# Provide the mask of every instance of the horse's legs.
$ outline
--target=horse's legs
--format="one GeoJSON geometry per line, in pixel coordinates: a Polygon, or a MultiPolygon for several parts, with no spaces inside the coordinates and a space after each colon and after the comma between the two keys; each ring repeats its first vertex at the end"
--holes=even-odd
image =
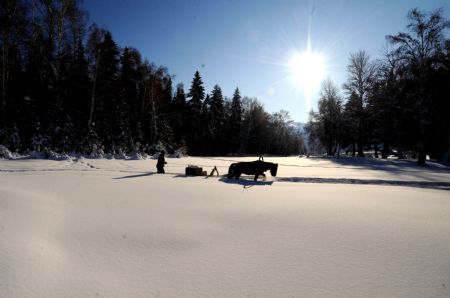
{"type": "Polygon", "coordinates": [[[260,176],[264,176],[265,178],[265,176],[264,172],[256,172],[254,179],[254,181],[257,181],[257,178],[260,176]]]}

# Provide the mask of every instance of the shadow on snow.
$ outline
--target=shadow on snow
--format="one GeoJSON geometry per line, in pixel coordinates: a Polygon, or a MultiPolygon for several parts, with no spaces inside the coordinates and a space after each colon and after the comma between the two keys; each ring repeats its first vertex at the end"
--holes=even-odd
{"type": "Polygon", "coordinates": [[[255,186],[270,186],[272,185],[274,181],[255,181],[252,179],[241,179],[243,178],[237,179],[230,179],[226,177],[223,177],[218,180],[224,183],[230,184],[234,184],[241,185],[245,188],[249,188],[255,186]]]}
{"type": "Polygon", "coordinates": [[[150,176],[156,174],[153,172],[149,172],[151,173],[146,173],[134,175],[130,175],[126,176],[113,178],[114,179],[120,179],[135,178],[139,177],[150,176]]]}
{"type": "Polygon", "coordinates": [[[280,182],[309,183],[315,183],[338,184],[365,185],[375,185],[400,186],[437,189],[446,190],[450,190],[450,182],[419,181],[390,180],[374,179],[363,179],[341,178],[327,178],[305,177],[281,177],[276,180],[280,182]]]}

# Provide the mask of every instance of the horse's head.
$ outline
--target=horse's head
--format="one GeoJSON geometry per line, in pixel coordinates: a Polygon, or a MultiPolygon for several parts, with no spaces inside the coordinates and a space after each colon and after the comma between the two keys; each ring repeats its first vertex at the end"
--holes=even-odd
{"type": "Polygon", "coordinates": [[[270,168],[270,172],[272,176],[276,176],[277,174],[278,164],[275,163],[271,165],[270,168]]]}

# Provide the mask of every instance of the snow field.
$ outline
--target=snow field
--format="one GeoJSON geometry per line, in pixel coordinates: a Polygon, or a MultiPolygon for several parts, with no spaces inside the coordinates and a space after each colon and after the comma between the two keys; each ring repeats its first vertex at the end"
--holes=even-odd
{"type": "MultiPolygon", "coordinates": [[[[214,177],[184,177],[184,167],[188,164],[203,165],[209,172],[215,164],[223,175],[231,161],[226,158],[183,158],[167,160],[166,175],[154,175],[156,160],[93,160],[85,159],[62,161],[30,160],[0,160],[0,297],[404,297],[450,297],[450,199],[448,191],[430,188],[376,185],[281,182],[268,176],[266,181],[230,180],[214,177]]],[[[280,166],[278,178],[304,177],[405,180],[450,182],[448,168],[433,165],[425,170],[392,162],[363,164],[359,162],[343,165],[335,161],[291,158],[265,159],[290,166],[280,166]]]]}

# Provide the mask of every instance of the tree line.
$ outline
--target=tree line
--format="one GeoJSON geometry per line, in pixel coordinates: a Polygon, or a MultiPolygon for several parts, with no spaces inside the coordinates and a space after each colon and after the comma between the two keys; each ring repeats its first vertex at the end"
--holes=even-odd
{"type": "Polygon", "coordinates": [[[339,155],[341,151],[354,155],[363,156],[364,150],[372,149],[375,157],[385,158],[394,153],[400,158],[410,157],[417,158],[418,165],[425,165],[426,156],[446,162],[450,162],[450,40],[445,37],[445,32],[450,26],[450,22],[444,18],[442,9],[428,13],[413,8],[407,16],[408,20],[407,31],[386,36],[387,44],[383,58],[374,60],[363,50],[350,54],[347,70],[347,79],[343,86],[344,98],[340,95],[339,87],[329,78],[322,83],[317,112],[311,111],[306,130],[309,134],[309,144],[311,148],[329,155],[339,155]]]}
{"type": "Polygon", "coordinates": [[[1,89],[0,120],[0,144],[15,152],[34,151],[77,152],[85,154],[103,154],[151,153],[163,149],[170,151],[178,150],[191,154],[296,154],[303,150],[303,139],[292,125],[292,121],[286,111],[269,114],[257,99],[241,96],[238,87],[231,98],[224,96],[219,85],[215,85],[210,93],[206,93],[200,73],[196,71],[187,94],[182,83],[173,90],[173,77],[165,66],[159,66],[142,57],[138,50],[132,47],[120,48],[114,40],[111,32],[94,24],[88,25],[87,16],[79,0],[6,0],[0,2],[0,20],[1,32],[0,47],[1,89]]]}

